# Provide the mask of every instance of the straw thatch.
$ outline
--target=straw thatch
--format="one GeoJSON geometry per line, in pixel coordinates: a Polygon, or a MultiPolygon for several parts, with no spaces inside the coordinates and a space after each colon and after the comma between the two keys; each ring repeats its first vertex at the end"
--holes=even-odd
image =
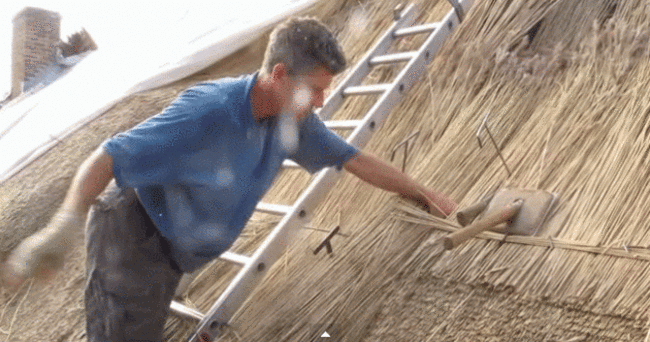
{"type": "MultiPolygon", "coordinates": [[[[549,190],[559,194],[561,201],[556,213],[535,237],[505,237],[488,232],[450,252],[443,252],[438,239],[459,226],[452,220],[434,219],[415,206],[346,175],[334,189],[286,256],[279,261],[234,320],[225,341],[309,341],[326,330],[339,341],[643,341],[648,330],[650,238],[645,228],[650,210],[648,179],[650,62],[649,33],[650,5],[640,0],[620,1],[499,1],[479,0],[463,23],[433,62],[422,81],[395,110],[365,150],[389,160],[394,146],[413,133],[419,133],[408,155],[406,172],[419,181],[450,195],[466,206],[502,186],[549,190]],[[507,173],[492,144],[479,148],[474,133],[487,112],[488,124],[513,175],[507,173]],[[334,255],[313,255],[312,250],[329,229],[339,223],[345,235],[333,238],[334,255]]],[[[102,139],[163,107],[177,92],[200,78],[217,76],[234,64],[222,63],[201,75],[165,88],[131,98],[117,106],[73,142],[74,137],[18,177],[0,186],[3,236],[13,227],[34,231],[51,214],[72,174],[54,180],[54,160],[76,166],[102,139]],[[141,117],[124,117],[146,107],[141,117]]],[[[66,275],[56,279],[50,289],[28,283],[15,299],[3,293],[8,308],[1,318],[4,332],[14,323],[15,336],[42,336],[29,331],[64,331],[55,336],[61,341],[84,339],[79,295],[83,282],[80,263],[66,266],[66,275]],[[63,317],[64,329],[37,317],[43,327],[30,325],[12,317],[41,302],[45,317],[63,317]]],[[[390,23],[393,3],[379,0],[326,2],[312,11],[335,27],[351,60],[357,60],[390,23]]],[[[205,269],[191,286],[185,302],[206,311],[237,269],[217,261],[205,269]]],[[[265,201],[290,204],[310,177],[298,170],[283,173],[265,201]]],[[[278,219],[257,214],[235,247],[239,251],[251,251],[278,219]]],[[[420,1],[423,23],[438,20],[452,8],[444,1],[420,1]]],[[[190,335],[195,323],[173,317],[166,332],[170,341],[181,341],[190,335]]],[[[359,118],[369,106],[369,100],[347,100],[336,118],[359,118]]],[[[396,72],[383,68],[372,75],[373,80],[387,80],[396,72]]],[[[10,238],[3,239],[3,251],[16,243],[10,238]]],[[[408,41],[395,48],[404,49],[418,41],[408,41]]]]}
{"type": "MultiPolygon", "coordinates": [[[[645,96],[648,49],[647,10],[642,3],[591,2],[590,6],[568,1],[541,2],[537,1],[508,2],[482,1],[429,69],[429,75],[393,115],[366,149],[388,159],[394,146],[415,131],[419,131],[418,146],[411,151],[408,172],[417,179],[454,196],[467,205],[499,187],[508,186],[549,190],[560,194],[561,204],[553,219],[534,237],[507,237],[488,233],[452,252],[443,253],[437,240],[447,231],[458,229],[456,224],[431,218],[409,204],[395,203],[387,196],[348,177],[329,198],[314,225],[329,229],[339,209],[345,220],[344,229],[351,237],[341,239],[338,253],[332,259],[309,256],[305,246],[315,246],[322,233],[314,233],[281,263],[233,323],[233,340],[308,340],[328,325],[341,340],[463,341],[468,340],[554,341],[609,340],[641,340],[646,334],[649,253],[642,223],[647,222],[646,167],[646,114],[648,103],[645,96]],[[509,178],[492,144],[479,149],[474,135],[485,113],[513,174],[509,178]]],[[[357,117],[368,104],[351,101],[339,117],[357,117]]],[[[442,13],[431,4],[423,21],[439,19],[442,13]]]]}

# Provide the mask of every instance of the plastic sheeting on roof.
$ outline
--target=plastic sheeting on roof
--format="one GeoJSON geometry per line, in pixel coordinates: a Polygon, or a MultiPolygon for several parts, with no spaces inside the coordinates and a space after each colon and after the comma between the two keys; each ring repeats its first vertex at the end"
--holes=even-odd
{"type": "MultiPolygon", "coordinates": [[[[121,99],[132,94],[169,84],[203,69],[256,40],[267,30],[290,15],[300,12],[316,2],[316,0],[270,0],[262,2],[257,2],[255,8],[246,7],[245,12],[221,13],[220,22],[197,25],[195,31],[182,30],[184,36],[171,38],[168,45],[157,45],[153,51],[152,46],[132,47],[129,53],[98,49],[79,62],[74,68],[45,88],[30,96],[24,96],[10,102],[0,109],[0,182],[7,179],[85,123],[99,115],[121,99]]],[[[214,5],[206,11],[214,11],[214,5]]]]}

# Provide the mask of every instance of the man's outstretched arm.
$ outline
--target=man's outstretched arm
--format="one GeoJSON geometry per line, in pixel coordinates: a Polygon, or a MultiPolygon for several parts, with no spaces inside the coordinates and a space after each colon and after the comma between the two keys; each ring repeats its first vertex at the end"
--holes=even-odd
{"type": "Polygon", "coordinates": [[[452,199],[436,191],[424,187],[392,165],[372,155],[361,152],[344,164],[344,168],[349,172],[372,185],[387,191],[395,192],[406,198],[417,200],[428,206],[430,212],[437,216],[446,217],[456,209],[457,203],[452,199]]]}
{"type": "Polygon", "coordinates": [[[11,254],[5,266],[3,277],[10,287],[15,288],[28,278],[34,275],[42,277],[60,267],[63,260],[63,255],[69,248],[73,234],[79,230],[83,229],[88,211],[98,195],[104,190],[113,177],[112,166],[112,159],[101,146],[81,165],[68,191],[61,207],[51,219],[47,226],[33,235],[21,242],[11,254]]]}

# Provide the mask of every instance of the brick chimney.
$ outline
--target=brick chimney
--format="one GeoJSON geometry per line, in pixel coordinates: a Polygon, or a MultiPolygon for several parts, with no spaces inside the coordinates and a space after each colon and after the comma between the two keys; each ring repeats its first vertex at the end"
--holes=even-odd
{"type": "Polygon", "coordinates": [[[60,27],[61,17],[58,13],[38,8],[27,7],[15,15],[13,22],[12,65],[12,85],[10,98],[14,98],[22,93],[24,83],[34,77],[40,69],[55,62],[57,45],[60,43],[60,27]]]}

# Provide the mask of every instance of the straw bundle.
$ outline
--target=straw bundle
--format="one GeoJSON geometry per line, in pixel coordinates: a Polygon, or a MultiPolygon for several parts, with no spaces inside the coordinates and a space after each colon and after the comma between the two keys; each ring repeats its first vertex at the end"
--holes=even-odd
{"type": "MultiPolygon", "coordinates": [[[[507,68],[520,66],[513,70],[501,69],[498,61],[485,84],[464,110],[467,114],[456,115],[445,133],[458,136],[468,144],[462,151],[468,153],[460,158],[477,161],[470,145],[475,144],[466,127],[476,127],[476,120],[485,110],[491,113],[491,127],[502,140],[500,147],[515,174],[507,179],[492,146],[479,151],[494,156],[481,171],[474,164],[456,169],[455,174],[476,180],[471,183],[458,179],[452,181],[458,192],[476,200],[480,193],[491,191],[500,179],[503,185],[550,190],[559,193],[563,204],[538,238],[515,238],[507,240],[546,248],[478,243],[471,243],[457,252],[449,253],[431,271],[462,282],[474,282],[493,267],[509,267],[512,271],[490,276],[485,280],[494,285],[512,286],[531,298],[548,297],[559,302],[578,297],[587,307],[596,312],[643,317],[649,305],[646,299],[647,273],[648,242],[645,225],[648,220],[647,161],[648,143],[646,131],[648,104],[647,93],[648,29],[631,24],[647,21],[646,4],[621,4],[613,14],[610,10],[612,2],[605,2],[588,7],[567,2],[556,4],[546,16],[552,15],[552,22],[572,23],[576,28],[561,34],[553,30],[540,30],[535,39],[548,39],[524,48],[533,51],[510,52],[507,68]],[[552,70],[553,63],[544,63],[544,58],[552,60],[559,57],[544,56],[543,45],[563,46],[559,52],[566,60],[564,68],[552,70]],[[462,260],[474,259],[477,253],[484,255],[491,245],[494,254],[479,259],[491,265],[465,265],[462,260]],[[604,283],[591,295],[585,295],[585,289],[606,275],[614,281],[604,283]],[[555,84],[549,84],[546,78],[549,71],[555,84]],[[635,269],[635,277],[629,278],[629,268],[635,269]],[[553,31],[553,40],[544,36],[553,31]],[[604,21],[603,12],[612,17],[604,21]],[[564,251],[564,247],[578,252],[564,251]],[[546,74],[537,75],[542,69],[546,74]]],[[[457,148],[446,145],[442,155],[457,155],[457,148]]]]}

